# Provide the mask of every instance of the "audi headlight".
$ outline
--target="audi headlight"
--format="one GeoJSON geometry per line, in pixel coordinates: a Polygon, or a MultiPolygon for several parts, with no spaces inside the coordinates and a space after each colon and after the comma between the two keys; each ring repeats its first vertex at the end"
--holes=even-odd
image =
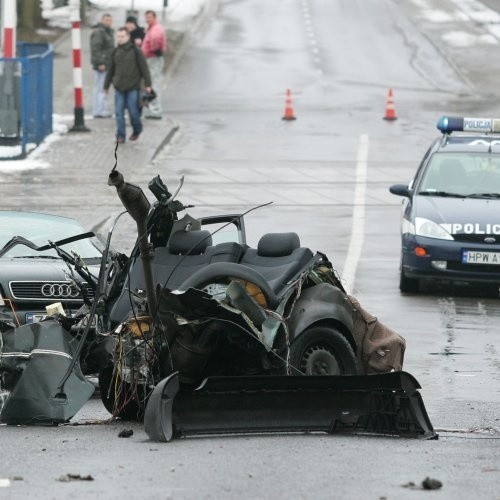
{"type": "Polygon", "coordinates": [[[419,217],[415,217],[415,233],[416,235],[430,238],[446,240],[453,240],[452,235],[441,226],[433,221],[419,217]]]}

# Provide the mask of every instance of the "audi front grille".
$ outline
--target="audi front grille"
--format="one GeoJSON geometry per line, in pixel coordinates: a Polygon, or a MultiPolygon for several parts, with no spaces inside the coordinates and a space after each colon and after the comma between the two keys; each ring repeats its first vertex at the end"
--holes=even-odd
{"type": "MultiPolygon", "coordinates": [[[[10,291],[14,299],[25,300],[40,301],[55,302],[53,301],[73,302],[82,300],[82,296],[77,287],[69,282],[24,281],[13,281],[9,283],[10,291]]],[[[93,291],[88,285],[84,284],[84,286],[87,291],[89,297],[93,299],[93,291]]]]}

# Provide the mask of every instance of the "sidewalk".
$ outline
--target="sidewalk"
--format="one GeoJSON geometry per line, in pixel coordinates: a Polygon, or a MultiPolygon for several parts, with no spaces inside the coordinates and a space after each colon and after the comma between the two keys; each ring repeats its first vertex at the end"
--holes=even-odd
{"type": "MultiPolygon", "coordinates": [[[[74,124],[74,101],[71,35],[63,36],[54,47],[54,118],[55,129],[63,132],[53,134],[25,160],[0,162],[0,182],[3,188],[2,208],[59,214],[76,218],[88,229],[98,229],[101,233],[106,231],[111,220],[123,208],[115,192],[107,184],[107,177],[115,162],[115,119],[92,119],[92,100],[93,72],[91,67],[89,46],[90,28],[84,27],[82,31],[82,49],[84,93],[85,123],[91,132],[64,132],[74,124]]],[[[128,142],[119,145],[117,152],[118,160],[117,168],[124,174],[127,180],[147,189],[147,182],[158,173],[166,178],[166,165],[151,166],[152,159],[179,129],[175,121],[168,113],[168,103],[163,101],[164,115],[162,120],[143,120],[144,130],[137,142],[128,142]]],[[[114,29],[120,26],[125,22],[126,10],[122,9],[107,9],[114,18],[114,29]]],[[[183,37],[179,31],[172,34],[167,28],[167,38],[176,37],[177,48],[183,37]]],[[[95,10],[92,14],[98,20],[102,14],[103,10],[95,10]]],[[[164,25],[180,27],[167,18],[164,25]]],[[[110,110],[114,109],[112,92],[110,92],[110,110]]],[[[127,116],[127,137],[132,132],[127,116]]],[[[190,26],[183,23],[181,28],[188,32],[190,26]]],[[[165,85],[168,80],[169,64],[164,80],[165,85]]],[[[121,239],[128,243],[131,237],[121,239]]],[[[172,50],[171,42],[168,50],[172,50]]]]}
{"type": "MultiPolygon", "coordinates": [[[[88,168],[91,164],[114,165],[115,136],[116,128],[114,119],[92,119],[92,99],[94,74],[90,62],[90,41],[91,27],[85,26],[81,29],[82,43],[83,75],[84,89],[85,125],[92,131],[88,133],[69,133],[60,141],[37,158],[54,166],[63,166],[68,156],[72,157],[73,168],[88,168]]],[[[55,46],[54,63],[54,111],[57,121],[61,121],[70,129],[74,122],[73,108],[74,99],[71,36],[66,36],[55,46]]],[[[121,144],[119,148],[119,162],[122,169],[129,170],[142,164],[149,164],[158,148],[175,127],[175,123],[165,112],[162,121],[156,121],[143,119],[144,130],[137,142],[121,144]]],[[[106,9],[113,17],[113,25],[115,29],[123,25],[126,18],[126,8],[106,9]]],[[[91,24],[97,23],[104,11],[93,8],[90,12],[91,24]]],[[[110,111],[114,111],[114,95],[112,87],[109,96],[110,111]]],[[[127,137],[132,132],[127,114],[127,137]]],[[[162,105],[166,110],[166,101],[162,105]]]]}

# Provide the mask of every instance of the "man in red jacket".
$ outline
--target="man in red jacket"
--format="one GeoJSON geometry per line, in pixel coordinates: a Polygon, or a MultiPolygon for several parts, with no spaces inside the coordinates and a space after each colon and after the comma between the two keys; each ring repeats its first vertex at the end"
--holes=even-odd
{"type": "Polygon", "coordinates": [[[157,97],[149,103],[148,110],[149,111],[145,118],[156,119],[161,119],[162,115],[161,96],[162,79],[167,45],[165,30],[161,24],[157,21],[155,12],[149,9],[145,14],[145,18],[147,25],[147,30],[141,47],[145,56],[150,72],[152,80],[152,86],[156,93],[157,97]]]}

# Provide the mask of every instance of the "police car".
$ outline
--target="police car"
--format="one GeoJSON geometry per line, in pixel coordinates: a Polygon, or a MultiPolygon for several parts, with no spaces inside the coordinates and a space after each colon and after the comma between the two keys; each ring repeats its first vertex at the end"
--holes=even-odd
{"type": "Polygon", "coordinates": [[[442,280],[456,282],[483,283],[485,287],[497,293],[500,282],[500,119],[445,117],[439,119],[437,127],[444,135],[435,140],[424,156],[415,176],[409,185],[392,185],[389,192],[407,198],[403,201],[402,234],[402,246],[400,270],[400,290],[404,292],[418,292],[421,279],[442,280]]]}

